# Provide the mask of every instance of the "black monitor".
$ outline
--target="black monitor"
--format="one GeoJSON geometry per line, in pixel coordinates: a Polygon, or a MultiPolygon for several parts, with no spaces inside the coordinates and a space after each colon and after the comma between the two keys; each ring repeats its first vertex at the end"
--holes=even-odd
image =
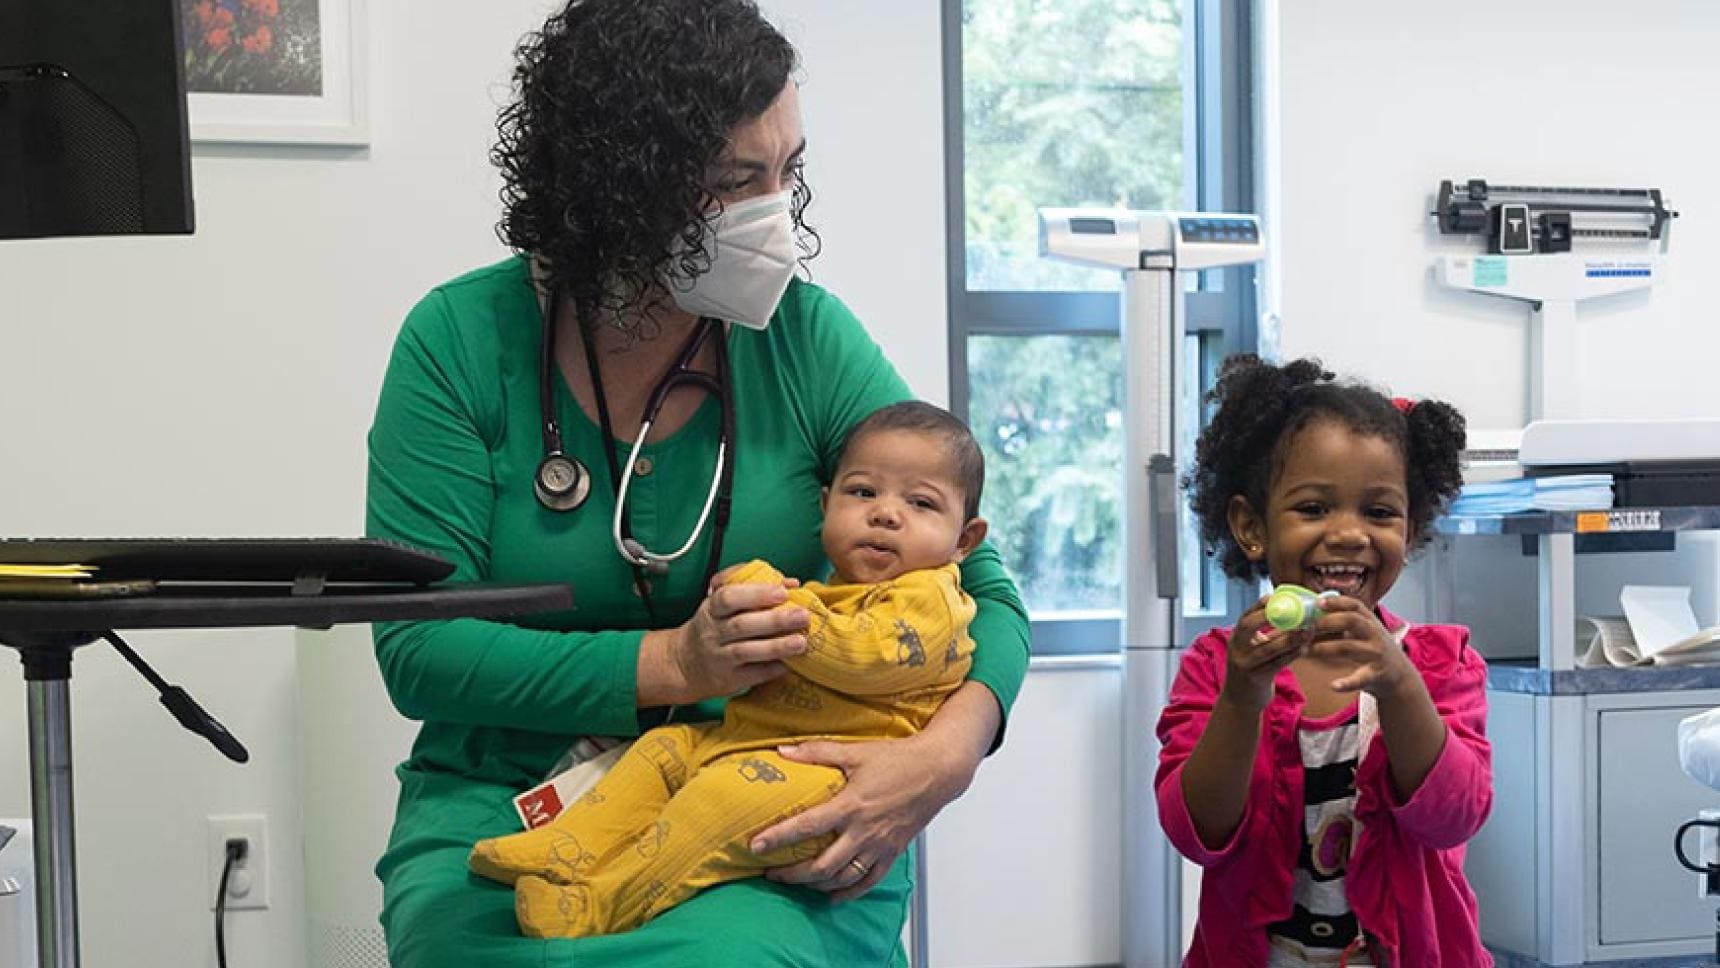
{"type": "Polygon", "coordinates": [[[0,0],[0,238],[189,233],[193,230],[188,134],[177,0],[0,0]]]}

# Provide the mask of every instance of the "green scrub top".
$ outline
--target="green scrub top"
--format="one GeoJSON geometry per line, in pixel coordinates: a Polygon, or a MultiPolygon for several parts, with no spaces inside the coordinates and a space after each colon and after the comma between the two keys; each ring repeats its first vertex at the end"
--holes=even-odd
{"type": "MultiPolygon", "coordinates": [[[[534,497],[532,476],[543,454],[538,366],[542,319],[524,258],[515,257],[438,286],[411,311],[394,346],[371,431],[367,533],[438,552],[457,566],[450,581],[569,582],[577,602],[571,611],[522,618],[515,624],[473,619],[378,624],[374,640],[383,678],[396,708],[422,725],[409,759],[397,769],[401,790],[393,833],[376,871],[384,884],[383,921],[393,968],[633,966],[857,966],[903,964],[900,939],[910,888],[906,855],[866,897],[833,907],[823,893],[752,878],[712,888],[634,932],[601,938],[543,941],[518,935],[511,890],[468,874],[464,860],[474,841],[519,830],[510,797],[537,782],[580,734],[635,735],[662,720],[662,711],[636,708],[636,662],[640,639],[652,622],[610,537],[614,498],[601,433],[557,378],[554,393],[566,451],[588,465],[595,480],[587,503],[569,513],[545,510],[534,497]]],[[[763,558],[791,576],[824,578],[819,499],[848,429],[879,406],[909,398],[908,388],[847,308],[822,288],[792,281],[767,329],[729,328],[735,422],[733,508],[721,564],[763,558]]],[[[678,548],[698,519],[715,461],[720,405],[708,399],[683,429],[644,449],[628,494],[632,534],[652,550],[678,548]]],[[[973,679],[990,687],[1007,713],[1026,674],[1029,632],[1025,610],[993,547],[984,544],[962,564],[963,586],[977,601],[973,679]]],[[[683,623],[702,601],[710,528],[686,555],[650,581],[659,627],[683,623]]],[[[721,703],[704,703],[697,718],[719,717],[721,703]]],[[[616,442],[617,462],[626,461],[632,441],[616,442]]]]}

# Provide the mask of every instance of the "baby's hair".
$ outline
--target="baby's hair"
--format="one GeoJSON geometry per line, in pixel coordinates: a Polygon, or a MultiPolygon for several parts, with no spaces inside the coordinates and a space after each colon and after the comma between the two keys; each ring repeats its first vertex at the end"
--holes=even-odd
{"type": "Polygon", "coordinates": [[[1228,525],[1231,497],[1241,494],[1258,513],[1264,514],[1271,482],[1284,465],[1288,444],[1299,431],[1320,420],[1335,420],[1357,434],[1376,436],[1396,446],[1405,461],[1408,495],[1408,526],[1412,550],[1427,540],[1431,523],[1461,486],[1461,452],[1465,445],[1465,420],[1450,404],[1433,400],[1398,403],[1366,384],[1337,380],[1317,359],[1303,358],[1278,366],[1247,353],[1226,358],[1208,400],[1217,404],[1216,414],[1197,440],[1195,466],[1185,479],[1205,546],[1219,558],[1226,573],[1234,578],[1267,577],[1265,561],[1251,562],[1235,540],[1228,525]]]}
{"type": "Polygon", "coordinates": [[[967,426],[947,410],[921,401],[904,401],[876,409],[852,428],[846,437],[837,465],[839,470],[850,449],[865,436],[884,431],[904,431],[937,435],[947,444],[955,483],[962,489],[964,503],[963,520],[970,521],[978,516],[984,481],[984,458],[979,446],[967,426]]]}

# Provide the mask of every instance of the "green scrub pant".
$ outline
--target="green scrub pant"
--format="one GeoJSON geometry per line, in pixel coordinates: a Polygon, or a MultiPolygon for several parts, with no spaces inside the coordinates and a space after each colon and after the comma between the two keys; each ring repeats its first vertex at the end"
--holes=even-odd
{"type": "Polygon", "coordinates": [[[537,940],[521,936],[515,918],[512,889],[469,873],[466,859],[475,840],[518,831],[519,823],[510,803],[513,789],[445,775],[433,777],[402,772],[403,794],[389,848],[377,869],[385,891],[383,921],[392,968],[592,968],[623,965],[643,968],[906,968],[901,941],[911,887],[911,853],[900,857],[887,876],[862,898],[833,906],[822,892],[776,884],[757,877],[709,889],[634,931],[596,938],[537,940]]]}

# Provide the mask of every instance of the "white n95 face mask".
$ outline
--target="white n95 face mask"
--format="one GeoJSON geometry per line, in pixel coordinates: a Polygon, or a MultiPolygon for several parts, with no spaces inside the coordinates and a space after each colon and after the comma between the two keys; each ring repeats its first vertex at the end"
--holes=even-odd
{"type": "Polygon", "coordinates": [[[690,278],[679,274],[673,263],[665,281],[676,305],[693,315],[714,317],[756,329],[765,329],[797,267],[797,254],[789,191],[729,204],[712,225],[710,247],[714,255],[708,270],[690,278]]]}

